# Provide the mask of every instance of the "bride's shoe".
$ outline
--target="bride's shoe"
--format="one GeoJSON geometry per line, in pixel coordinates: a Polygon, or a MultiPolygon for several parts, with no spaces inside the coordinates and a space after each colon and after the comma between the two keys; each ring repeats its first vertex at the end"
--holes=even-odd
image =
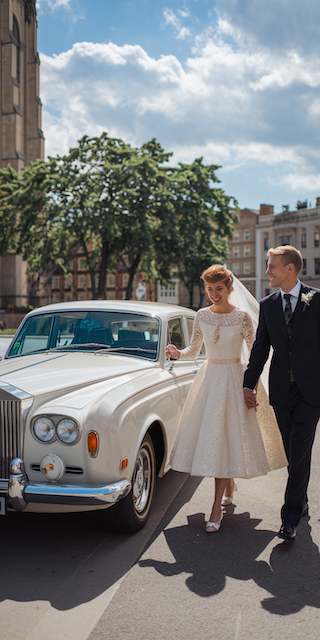
{"type": "Polygon", "coordinates": [[[205,529],[207,533],[213,533],[219,531],[223,517],[223,514],[221,514],[221,516],[219,520],[215,521],[207,521],[206,524],[205,529]]]}

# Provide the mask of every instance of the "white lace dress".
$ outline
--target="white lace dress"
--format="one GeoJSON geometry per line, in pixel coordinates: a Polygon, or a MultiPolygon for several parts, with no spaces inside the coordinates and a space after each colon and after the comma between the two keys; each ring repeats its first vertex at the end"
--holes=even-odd
{"type": "Polygon", "coordinates": [[[187,397],[180,421],[178,434],[171,460],[171,468],[196,476],[229,477],[248,478],[265,474],[272,468],[284,466],[286,462],[279,433],[266,398],[262,398],[262,422],[267,424],[267,445],[257,419],[257,413],[254,409],[248,410],[243,399],[243,378],[244,366],[240,359],[244,340],[250,350],[254,340],[254,330],[250,315],[236,307],[231,313],[214,313],[209,307],[201,309],[197,312],[190,346],[183,350],[181,358],[197,357],[204,339],[207,358],[197,374],[187,397]]]}

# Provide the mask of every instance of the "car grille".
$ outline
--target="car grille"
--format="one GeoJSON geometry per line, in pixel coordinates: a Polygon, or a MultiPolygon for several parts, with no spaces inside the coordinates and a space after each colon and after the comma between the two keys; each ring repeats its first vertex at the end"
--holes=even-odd
{"type": "Polygon", "coordinates": [[[0,479],[8,479],[9,475],[9,466],[12,458],[21,456],[22,450],[21,414],[21,400],[1,400],[0,403],[0,479]]]}

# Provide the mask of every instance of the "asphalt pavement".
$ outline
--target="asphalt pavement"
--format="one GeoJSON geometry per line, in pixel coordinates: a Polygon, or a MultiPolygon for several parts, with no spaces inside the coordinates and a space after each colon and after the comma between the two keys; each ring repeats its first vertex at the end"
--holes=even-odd
{"type": "Polygon", "coordinates": [[[130,537],[110,532],[107,514],[53,515],[16,514],[0,520],[1,565],[0,574],[0,640],[88,640],[163,640],[318,640],[320,617],[320,563],[318,546],[320,541],[319,480],[320,431],[314,449],[309,497],[311,518],[302,520],[295,543],[283,543],[276,536],[286,474],[285,469],[254,480],[239,481],[234,508],[229,508],[218,534],[205,534],[204,523],[209,512],[213,486],[213,480],[188,479],[185,475],[171,472],[159,482],[157,497],[150,521],[142,531],[130,537]]]}

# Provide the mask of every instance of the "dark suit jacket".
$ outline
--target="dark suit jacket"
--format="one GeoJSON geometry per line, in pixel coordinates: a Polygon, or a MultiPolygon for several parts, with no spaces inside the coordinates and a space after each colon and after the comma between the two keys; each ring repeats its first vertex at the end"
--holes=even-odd
{"type": "Polygon", "coordinates": [[[305,401],[314,406],[320,406],[320,290],[302,284],[299,297],[292,319],[292,340],[289,342],[288,331],[285,321],[280,290],[261,300],[259,320],[255,342],[252,349],[247,369],[244,376],[244,387],[254,389],[257,383],[269,354],[270,347],[274,347],[269,376],[269,395],[270,403],[274,406],[280,406],[285,403],[289,395],[290,376],[290,362],[295,381],[305,401]],[[309,305],[301,301],[301,294],[316,291],[309,305]]]}

